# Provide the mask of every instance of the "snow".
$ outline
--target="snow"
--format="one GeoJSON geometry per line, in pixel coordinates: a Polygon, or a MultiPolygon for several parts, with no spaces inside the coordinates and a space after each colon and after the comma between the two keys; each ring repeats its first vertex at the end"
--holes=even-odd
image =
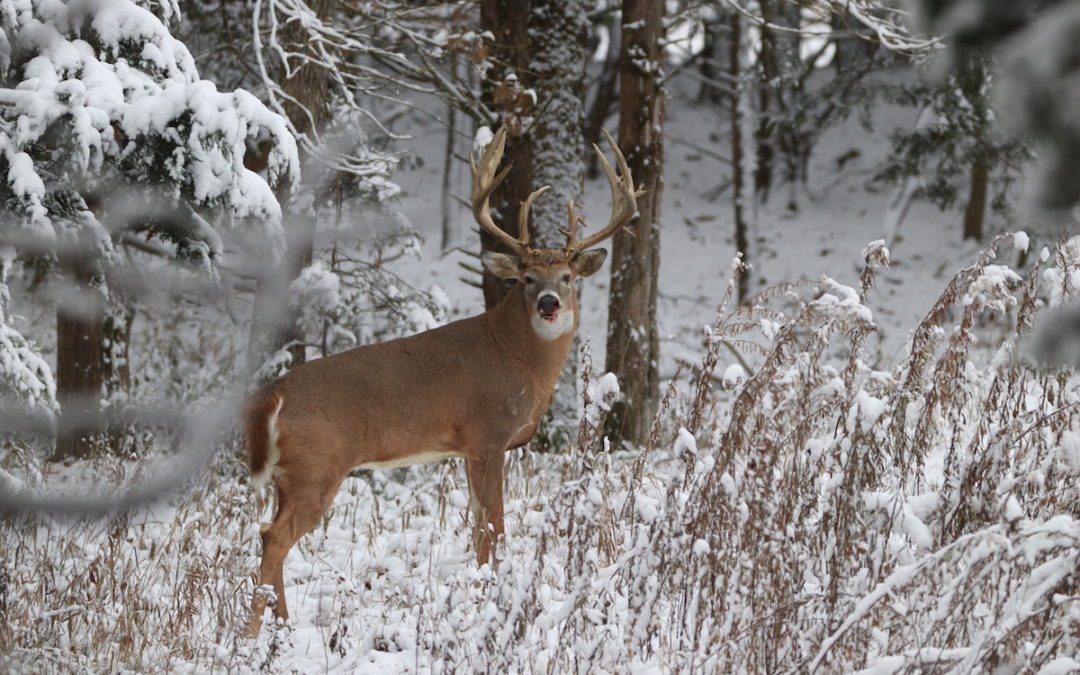
{"type": "MultiPolygon", "coordinates": [[[[830,132],[812,161],[810,185],[795,215],[779,204],[761,205],[754,228],[753,284],[817,278],[817,285],[788,294],[748,321],[753,339],[768,347],[806,309],[837,330],[821,360],[812,359],[805,333],[796,332],[784,367],[755,398],[755,425],[732,429],[740,451],[724,457],[734,403],[762,362],[755,351],[722,369],[701,429],[688,429],[698,363],[711,339],[700,331],[721,299],[733,255],[729,200],[707,197],[725,171],[693,146],[713,147],[714,111],[694,106],[678,88],[668,110],[669,142],[663,207],[660,315],[662,390],[679,362],[688,363],[678,394],[662,418],[660,444],[646,453],[571,448],[559,453],[509,452],[506,488],[507,535],[496,570],[471,561],[467,487],[460,461],[346,477],[326,518],[290,553],[284,570],[291,620],[251,641],[238,639],[258,562],[257,522],[265,519],[230,441],[209,472],[162,500],[114,518],[17,521],[0,530],[0,549],[20,552],[11,566],[9,625],[51,647],[19,650],[14,662],[45,669],[311,672],[596,671],[662,672],[683,663],[707,673],[754,667],[749,660],[783,643],[791,668],[888,673],[986,657],[985,647],[1032,638],[1019,627],[1074,611],[1068,597],[1048,608],[1077,562],[1080,523],[1061,510],[1080,471],[1080,428],[1065,406],[1077,401],[1076,378],[1024,377],[997,405],[987,398],[994,376],[1012,366],[1004,344],[970,347],[961,379],[973,400],[932,421],[940,433],[896,466],[891,451],[922,415],[928,383],[902,395],[904,342],[956,270],[971,263],[977,247],[959,239],[959,217],[914,202],[901,231],[880,231],[888,196],[863,181],[881,155],[885,133],[865,134],[850,126],[830,132]],[[876,328],[855,356],[851,387],[845,384],[848,329],[876,328]],[[863,300],[858,289],[864,258],[892,260],[863,300]],[[832,158],[857,144],[863,157],[837,174],[832,158]],[[961,498],[956,484],[969,475],[973,480],[975,493],[961,498]],[[806,396],[805,428],[790,422],[806,396]],[[971,525],[959,536],[945,530],[964,517],[971,525]],[[715,479],[718,499],[706,502],[704,486],[715,479]],[[976,610],[962,602],[991,588],[976,610]],[[706,532],[690,532],[695,508],[706,532]],[[846,535],[852,556],[834,547],[846,535]],[[835,609],[824,599],[835,581],[835,609]]],[[[408,253],[390,266],[399,279],[373,284],[414,331],[478,309],[480,292],[460,280],[463,254],[437,251],[440,130],[412,119],[418,161],[400,175],[401,210],[424,236],[401,246],[408,253]],[[434,305],[412,301],[414,288],[429,288],[434,305]]],[[[179,146],[174,171],[192,168],[192,189],[237,199],[236,212],[255,216],[266,199],[257,177],[238,172],[231,183],[220,174],[257,111],[249,96],[178,81],[158,89],[159,105],[108,98],[133,133],[158,133],[186,109],[226,143],[179,146]]],[[[182,401],[212,404],[246,335],[224,312],[178,305],[143,321],[133,369],[182,401]]],[[[107,459],[50,468],[41,481],[54,489],[91,493],[137,484],[146,462],[107,459]]],[[[356,296],[323,262],[315,262],[289,290],[309,321],[356,310],[356,296]]],[[[89,102],[104,101],[115,79],[138,80],[118,66],[81,87],[59,77],[46,90],[87,110],[83,162],[114,151],[89,102]]],[[[965,303],[1015,309],[1020,280],[1003,253],[964,289],[965,303]]],[[[603,273],[583,287],[582,334],[605,335],[607,282],[603,273]]],[[[1070,302],[1080,279],[1051,262],[1043,279],[1061,304],[1070,302]]],[[[590,380],[594,422],[621,389],[611,373],[590,380]]],[[[586,184],[586,213],[602,223],[609,202],[603,180],[586,184]]],[[[875,109],[878,129],[909,122],[908,111],[875,109]]],[[[0,349],[34,372],[33,359],[0,333],[0,349]]],[[[40,195],[32,169],[15,173],[27,202],[40,195]]],[[[227,250],[208,222],[203,233],[215,258],[227,250]]],[[[1041,665],[1050,672],[1066,672],[1076,661],[1061,655],[1041,665]]],[[[363,319],[353,324],[352,343],[374,339],[363,319]]],[[[40,486],[7,464],[0,475],[40,486]]],[[[977,336],[997,337],[1008,324],[993,323],[977,336]]],[[[476,240],[468,208],[458,209],[461,221],[476,240]]],[[[165,53],[157,43],[145,57],[157,64],[165,53]]],[[[36,395],[46,400],[50,385],[38,377],[36,395]]],[[[596,339],[594,361],[602,365],[604,340],[596,339]]],[[[490,142],[490,129],[480,128],[475,144],[490,142]]],[[[954,324],[944,320],[934,331],[946,337],[954,324]]],[[[22,328],[8,305],[2,318],[22,328]]],[[[73,44],[63,58],[82,58],[73,44]]],[[[985,659],[960,670],[979,671],[985,659]]]]}
{"type": "Polygon", "coordinates": [[[321,331],[323,322],[338,312],[342,301],[340,277],[332,272],[321,262],[315,262],[303,270],[298,278],[291,283],[289,290],[289,298],[290,306],[298,310],[308,327],[308,334],[317,334],[321,331]]]}
{"type": "Polygon", "coordinates": [[[1013,244],[1015,249],[1019,251],[1027,252],[1030,244],[1030,237],[1023,231],[1015,231],[1013,234],[1013,244]]]}
{"type": "Polygon", "coordinates": [[[964,305],[974,304],[1001,312],[1016,305],[1017,299],[1012,293],[1019,288],[1022,282],[1021,277],[1008,267],[999,265],[986,265],[977,279],[970,285],[968,293],[964,297],[964,305]]]}
{"type": "Polygon", "coordinates": [[[722,374],[721,379],[725,387],[732,387],[736,386],[747,379],[747,374],[744,368],[738,363],[728,365],[722,374]]]}
{"type": "Polygon", "coordinates": [[[473,141],[472,152],[477,158],[482,154],[483,150],[493,140],[494,135],[490,127],[484,125],[477,127],[473,141]]]}

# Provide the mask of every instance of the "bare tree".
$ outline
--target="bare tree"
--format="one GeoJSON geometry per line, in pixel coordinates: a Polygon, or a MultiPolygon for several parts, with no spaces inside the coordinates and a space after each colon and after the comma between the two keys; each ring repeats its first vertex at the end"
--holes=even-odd
{"type": "MultiPolygon", "coordinates": [[[[963,238],[981,241],[984,233],[984,225],[988,194],[989,168],[985,154],[990,154],[985,147],[984,139],[989,133],[988,114],[976,116],[977,125],[974,130],[975,148],[971,165],[968,197],[963,218],[963,238]]],[[[971,59],[959,76],[959,82],[967,100],[978,101],[985,98],[984,89],[987,83],[987,75],[985,61],[977,59],[971,59]]]]}
{"type": "Polygon", "coordinates": [[[659,340],[656,314],[657,286],[660,258],[660,211],[663,183],[663,131],[665,107],[662,46],[664,5],[650,0],[624,0],[619,81],[620,103],[619,146],[625,149],[631,171],[646,192],[638,201],[639,212],[626,231],[618,233],[614,238],[607,346],[607,369],[617,375],[622,395],[608,419],[608,431],[614,443],[625,442],[637,445],[646,443],[659,398],[659,340]]]}
{"type": "MultiPolygon", "coordinates": [[[[745,259],[748,254],[749,240],[744,204],[744,162],[742,100],[743,93],[742,52],[743,47],[742,34],[742,17],[737,13],[732,12],[729,18],[729,56],[728,60],[729,78],[733,85],[732,94],[729,99],[730,105],[732,174],[735,249],[745,259]]],[[[746,266],[740,266],[737,271],[738,299],[742,303],[749,295],[749,279],[746,266]]]]}
{"type": "MultiPolygon", "coordinates": [[[[494,36],[486,56],[489,65],[482,84],[482,100],[487,107],[496,113],[509,132],[504,155],[506,162],[514,168],[490,197],[495,225],[517,237],[518,212],[521,204],[533,190],[532,163],[532,144],[525,134],[527,120],[534,110],[534,100],[527,90],[532,80],[529,64],[529,16],[515,0],[484,0],[481,6],[480,23],[481,31],[490,33],[494,36]]],[[[485,307],[489,310],[500,302],[508,290],[506,283],[484,269],[482,283],[485,307]]],[[[480,233],[481,251],[508,252],[494,236],[481,229],[480,233]]]]}
{"type": "Polygon", "coordinates": [[[620,26],[617,13],[612,9],[603,14],[598,25],[606,29],[609,39],[606,55],[596,79],[595,92],[586,114],[585,131],[585,157],[588,178],[593,179],[599,177],[599,165],[594,154],[589,146],[600,143],[605,122],[614,110],[618,102],[617,91],[620,52],[618,38],[620,31],[620,26]]]}

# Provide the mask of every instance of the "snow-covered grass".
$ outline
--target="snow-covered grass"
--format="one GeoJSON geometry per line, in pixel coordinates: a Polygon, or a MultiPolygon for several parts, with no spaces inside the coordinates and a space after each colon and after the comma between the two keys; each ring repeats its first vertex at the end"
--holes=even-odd
{"type": "MultiPolygon", "coordinates": [[[[7,670],[478,672],[848,671],[1071,672],[1080,666],[1080,380],[1071,372],[1036,369],[1021,358],[1042,297],[1069,300],[1080,257],[1067,246],[1020,278],[994,262],[1012,247],[1001,239],[953,278],[911,333],[909,345],[888,369],[867,365],[865,343],[875,328],[873,280],[889,257],[880,243],[866,247],[860,284],[849,288],[829,278],[767,290],[750,309],[722,308],[710,331],[707,350],[670,382],[651,444],[639,452],[606,453],[598,429],[605,402],[589,400],[577,443],[561,453],[512,452],[507,459],[507,536],[497,570],[475,568],[470,550],[465,480],[456,462],[348,478],[326,519],[290,553],[285,570],[290,623],[265,627],[258,641],[241,640],[258,554],[258,504],[232,445],[184,492],[135,512],[110,518],[5,517],[0,526],[0,653],[7,670]],[[755,356],[750,373],[727,367],[729,344],[755,356]]],[[[91,476],[108,485],[132,485],[150,461],[105,460],[53,470],[47,484],[86,491],[91,476]]],[[[584,368],[585,391],[609,396],[616,387],[584,368]]]]}

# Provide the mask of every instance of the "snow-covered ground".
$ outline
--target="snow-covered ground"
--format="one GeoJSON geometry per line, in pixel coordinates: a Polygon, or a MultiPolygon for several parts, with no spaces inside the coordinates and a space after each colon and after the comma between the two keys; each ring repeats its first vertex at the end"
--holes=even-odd
{"type": "MultiPolygon", "coordinates": [[[[0,521],[0,665],[15,671],[519,672],[846,671],[864,667],[883,674],[924,667],[1075,672],[1080,619],[1076,579],[1080,550],[1077,476],[1080,472],[1080,393],[1073,379],[1013,369],[1007,355],[970,342],[968,334],[1012,335],[1008,316],[993,327],[953,329],[971,312],[1011,297],[1020,312],[1029,298],[1001,271],[983,266],[946,291],[955,271],[976,261],[977,245],[960,243],[959,215],[914,205],[864,306],[858,296],[865,244],[880,238],[888,191],[867,185],[886,148],[889,127],[914,123],[912,110],[879,106],[872,134],[853,121],[829,132],[815,154],[808,194],[798,194],[799,213],[789,214],[779,198],[758,213],[751,260],[758,285],[829,276],[850,289],[826,283],[803,315],[770,316],[780,332],[758,338],[775,357],[751,359],[763,376],[747,383],[720,349],[714,394],[698,401],[695,376],[684,374],[666,408],[659,443],[647,453],[600,453],[589,425],[576,448],[562,454],[510,453],[507,474],[507,537],[495,572],[472,564],[465,479],[458,461],[349,477],[324,521],[291,552],[285,570],[289,626],[265,627],[258,641],[240,640],[257,569],[259,506],[233,437],[206,473],[178,494],[130,514],[100,520],[49,516],[0,521]],[[943,291],[956,308],[926,323],[913,358],[904,345],[943,291]],[[865,359],[849,358],[845,348],[867,330],[868,307],[880,333],[867,337],[865,359]],[[836,159],[853,148],[861,154],[838,170],[836,159]]],[[[669,107],[660,300],[664,376],[673,375],[678,360],[700,366],[733,258],[730,192],[709,201],[702,195],[724,181],[728,169],[697,147],[723,155],[726,122],[676,89],[669,107]]],[[[418,288],[438,283],[463,316],[479,311],[479,291],[458,281],[463,254],[437,251],[443,129],[418,117],[408,123],[420,162],[399,175],[402,213],[426,238],[422,257],[396,263],[395,271],[418,288]]],[[[180,367],[186,386],[210,395],[243,338],[194,309],[174,317],[190,338],[176,364],[204,355],[203,368],[180,367]]],[[[81,494],[133,484],[157,462],[107,458],[19,478],[48,489],[81,494]]],[[[595,366],[602,370],[607,280],[603,273],[584,288],[583,334],[590,335],[595,366]]],[[[585,215],[603,222],[609,206],[605,184],[588,184],[585,215]]],[[[475,249],[474,225],[461,209],[461,245],[475,249]]],[[[1010,264],[1017,251],[1006,239],[994,263],[1010,264]]],[[[153,362],[133,348],[137,371],[153,362]]],[[[722,329],[734,333],[741,318],[732,315],[722,329]]],[[[459,166],[458,194],[466,194],[465,172],[459,166]]]]}

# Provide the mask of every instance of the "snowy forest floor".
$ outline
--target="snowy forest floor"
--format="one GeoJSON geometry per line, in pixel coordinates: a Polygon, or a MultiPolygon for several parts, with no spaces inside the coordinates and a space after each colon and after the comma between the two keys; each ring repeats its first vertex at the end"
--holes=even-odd
{"type": "MultiPolygon", "coordinates": [[[[561,453],[512,452],[507,469],[507,535],[497,572],[472,564],[465,480],[458,462],[350,476],[321,525],[294,548],[284,569],[290,624],[241,641],[258,558],[258,505],[235,439],[226,443],[208,471],[180,493],[125,515],[104,519],[46,516],[8,519],[1,523],[0,662],[8,670],[63,671],[483,672],[811,670],[896,672],[907,666],[1070,670],[1080,627],[1075,571],[1080,556],[1076,473],[1080,472],[1080,420],[1075,379],[1017,371],[997,349],[1014,335],[1010,319],[965,324],[965,292],[990,309],[1007,294],[1013,314],[1025,305],[1024,285],[986,263],[950,287],[953,273],[976,262],[979,246],[960,241],[960,216],[915,203],[867,300],[879,332],[869,335],[858,290],[866,243],[880,238],[889,190],[868,183],[887,149],[889,128],[914,123],[915,111],[878,105],[870,132],[853,120],[827,133],[812,160],[809,187],[796,193],[799,212],[788,212],[785,193],[759,209],[752,235],[755,285],[829,276],[850,289],[821,284],[805,312],[769,318],[776,330],[756,335],[767,356],[747,354],[762,375],[748,382],[722,377],[730,357],[704,338],[727,286],[733,250],[730,190],[706,197],[729,173],[710,153],[725,155],[726,120],[676,89],[668,109],[660,294],[663,376],[669,381],[679,361],[698,367],[718,355],[716,392],[702,399],[689,372],[670,391],[656,445],[647,452],[597,453],[595,403],[576,447],[561,453]],[[927,323],[935,346],[909,351],[904,345],[943,292],[951,308],[927,323]],[[848,359],[849,336],[866,336],[864,360],[848,359]],[[918,395],[902,385],[913,371],[930,382],[918,395]],[[979,332],[981,344],[949,342],[949,335],[979,332]],[[838,159],[855,149],[859,155],[839,168],[838,159]]],[[[402,212],[426,239],[421,259],[405,259],[395,271],[417,287],[439,284],[462,316],[480,311],[480,292],[460,282],[462,253],[439,254],[438,220],[444,128],[413,117],[416,158],[399,175],[402,212]]],[[[80,494],[135,484],[164,453],[136,461],[107,458],[33,472],[30,460],[3,467],[31,485],[80,494]]],[[[180,368],[196,400],[209,401],[224,363],[242,351],[243,330],[198,326],[198,311],[174,317],[199,335],[174,364],[196,357],[216,367],[180,368]]],[[[584,287],[583,336],[589,336],[596,369],[602,373],[607,284],[604,274],[584,287]]],[[[602,222],[608,209],[606,186],[594,180],[586,189],[585,214],[602,222]]],[[[459,209],[459,242],[476,248],[472,219],[459,209]]],[[[1017,252],[1006,239],[995,262],[1010,266],[1017,252]]],[[[456,192],[465,195],[467,170],[457,165],[456,192]]],[[[735,331],[739,315],[721,322],[735,331]]]]}

